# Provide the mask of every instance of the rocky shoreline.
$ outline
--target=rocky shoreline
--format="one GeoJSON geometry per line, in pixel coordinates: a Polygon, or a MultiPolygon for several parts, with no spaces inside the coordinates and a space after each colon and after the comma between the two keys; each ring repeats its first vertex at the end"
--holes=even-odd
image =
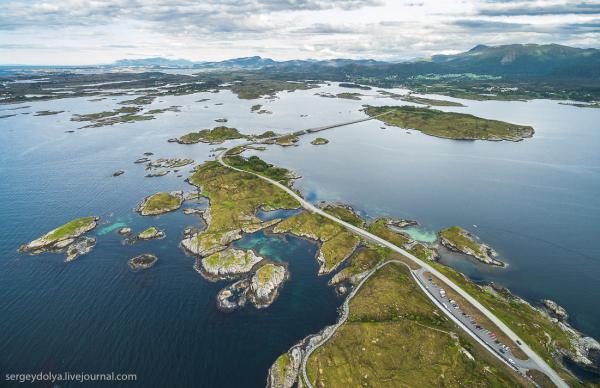
{"type": "Polygon", "coordinates": [[[506,263],[496,259],[497,255],[496,251],[488,245],[478,241],[478,238],[471,233],[462,228],[457,226],[454,226],[449,228],[441,230],[438,234],[439,241],[443,246],[451,251],[457,252],[473,258],[485,264],[503,267],[507,267],[506,263]]]}
{"type": "Polygon", "coordinates": [[[35,255],[47,252],[54,252],[59,253],[67,249],[67,255],[66,262],[70,262],[79,256],[87,253],[94,247],[96,240],[92,238],[83,238],[82,236],[96,227],[100,218],[93,215],[93,217],[85,217],[76,219],[52,230],[41,237],[19,247],[18,252],[22,253],[26,252],[35,255]]]}

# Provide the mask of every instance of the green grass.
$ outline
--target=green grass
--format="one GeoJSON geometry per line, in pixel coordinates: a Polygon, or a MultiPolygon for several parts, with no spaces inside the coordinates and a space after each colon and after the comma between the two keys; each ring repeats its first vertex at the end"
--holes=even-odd
{"type": "Polygon", "coordinates": [[[168,192],[159,192],[145,199],[145,200],[140,207],[140,211],[142,215],[152,215],[159,214],[167,212],[178,209],[182,203],[182,199],[180,196],[174,195],[168,192]]]}
{"type": "Polygon", "coordinates": [[[268,130],[257,136],[256,137],[260,139],[269,138],[271,138],[277,136],[277,135],[274,131],[268,130]]]}
{"type": "Polygon", "coordinates": [[[202,194],[210,199],[210,207],[211,221],[206,231],[194,238],[194,243],[205,249],[221,245],[219,241],[224,233],[246,227],[262,224],[255,214],[260,207],[267,210],[278,209],[290,209],[297,208],[298,204],[295,200],[280,189],[269,183],[251,174],[235,171],[222,166],[217,161],[211,161],[198,166],[188,180],[191,184],[201,188],[202,194]]]}
{"type": "Polygon", "coordinates": [[[321,137],[318,137],[311,141],[311,144],[316,145],[323,145],[329,143],[329,140],[326,139],[321,137]]]}
{"type": "Polygon", "coordinates": [[[200,142],[205,142],[213,144],[223,143],[226,140],[237,139],[247,137],[241,134],[236,128],[232,128],[224,126],[220,126],[212,129],[213,130],[206,129],[196,132],[192,132],[182,136],[179,138],[179,142],[185,144],[192,144],[200,142]]]}
{"type": "Polygon", "coordinates": [[[274,231],[278,233],[288,232],[295,235],[309,237],[315,237],[322,242],[320,249],[320,253],[324,261],[321,266],[320,273],[329,273],[335,269],[343,261],[350,256],[359,242],[359,238],[338,224],[322,216],[306,212],[303,212],[290,217],[275,226],[274,231]]]}
{"type": "Polygon", "coordinates": [[[270,80],[245,80],[241,82],[237,82],[230,86],[231,91],[241,99],[256,99],[265,96],[273,96],[277,93],[283,91],[291,92],[297,90],[303,90],[317,87],[317,84],[291,82],[278,80],[270,80]]]}
{"type": "Polygon", "coordinates": [[[462,228],[458,226],[454,226],[444,229],[439,232],[440,236],[444,238],[454,244],[460,251],[464,251],[465,249],[469,249],[481,256],[486,256],[485,252],[482,252],[480,245],[475,241],[468,237],[467,232],[462,228]]]}
{"type": "Polygon", "coordinates": [[[276,138],[276,142],[278,145],[285,146],[291,146],[298,142],[299,140],[298,136],[292,134],[290,135],[286,135],[276,138]]]}
{"type": "Polygon", "coordinates": [[[68,238],[75,237],[77,229],[91,229],[95,223],[96,219],[95,217],[82,217],[69,222],[55,229],[44,236],[49,242],[61,240],[68,238]]]}
{"type": "Polygon", "coordinates": [[[254,172],[272,179],[287,185],[290,180],[290,171],[284,168],[274,166],[264,161],[257,156],[251,156],[247,158],[240,155],[235,155],[226,157],[225,162],[233,167],[239,168],[248,171],[254,172]]]}
{"type": "Polygon", "coordinates": [[[317,349],[308,360],[307,373],[314,386],[341,387],[369,386],[373,387],[470,386],[478,387],[501,386],[522,386],[525,382],[459,330],[431,303],[414,282],[407,269],[404,265],[388,264],[367,280],[351,302],[349,318],[326,344],[317,349]],[[464,355],[462,351],[467,351],[473,356],[474,361],[464,355]]]}
{"type": "Polygon", "coordinates": [[[363,227],[365,225],[365,221],[356,213],[351,208],[341,205],[329,204],[322,208],[327,213],[332,215],[346,222],[359,227],[363,227]]]}
{"type": "Polygon", "coordinates": [[[256,272],[254,276],[256,279],[259,285],[263,286],[264,285],[271,280],[276,269],[276,267],[280,267],[270,263],[260,267],[256,272]]]}
{"type": "Polygon", "coordinates": [[[147,238],[156,234],[157,232],[158,234],[158,230],[156,227],[152,226],[150,227],[138,234],[138,237],[142,239],[147,238]]]}
{"type": "Polygon", "coordinates": [[[379,107],[367,106],[364,111],[370,116],[375,116],[389,111],[389,113],[377,119],[387,124],[404,128],[418,130],[428,135],[450,139],[465,140],[508,140],[517,141],[532,136],[534,132],[532,127],[485,119],[468,114],[441,111],[427,108],[420,108],[408,106],[383,106],[379,107]]]}

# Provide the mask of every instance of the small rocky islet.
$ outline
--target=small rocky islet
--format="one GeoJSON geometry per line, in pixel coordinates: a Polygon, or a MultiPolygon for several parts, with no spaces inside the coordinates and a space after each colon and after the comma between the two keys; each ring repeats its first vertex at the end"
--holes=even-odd
{"type": "Polygon", "coordinates": [[[155,265],[158,259],[155,255],[149,253],[145,253],[134,257],[130,259],[128,263],[130,267],[133,271],[138,271],[148,269],[155,265]]]}
{"type": "Polygon", "coordinates": [[[18,250],[20,252],[28,252],[31,254],[40,254],[46,252],[63,252],[66,248],[67,252],[67,257],[66,261],[71,261],[81,255],[88,253],[94,246],[96,241],[92,238],[80,238],[82,236],[96,227],[100,217],[93,216],[74,219],[67,223],[52,230],[39,238],[21,246],[18,250]]]}
{"type": "Polygon", "coordinates": [[[471,233],[458,226],[452,226],[452,227],[441,230],[438,234],[440,242],[443,246],[452,251],[460,253],[474,258],[482,263],[502,267],[506,267],[505,263],[497,259],[496,260],[497,255],[496,251],[488,245],[485,244],[478,241],[478,238],[471,233]]]}
{"type": "Polygon", "coordinates": [[[147,197],[138,205],[137,211],[144,216],[148,216],[159,215],[179,209],[183,202],[183,191],[174,191],[172,192],[160,192],[147,197]]]}
{"type": "Polygon", "coordinates": [[[138,240],[145,240],[160,239],[165,237],[166,235],[163,231],[153,226],[151,226],[138,234],[137,237],[138,240]]]}

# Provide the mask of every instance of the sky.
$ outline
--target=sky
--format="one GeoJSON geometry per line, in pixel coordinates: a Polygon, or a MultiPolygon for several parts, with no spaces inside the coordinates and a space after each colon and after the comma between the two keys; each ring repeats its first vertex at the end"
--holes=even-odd
{"type": "Polygon", "coordinates": [[[255,55],[281,60],[316,58],[371,58],[381,60],[401,60],[424,57],[439,53],[454,53],[467,50],[478,44],[494,45],[516,43],[556,43],[579,47],[600,47],[600,1],[528,0],[454,0],[218,0],[0,0],[0,64],[71,65],[106,64],[122,58],[136,59],[154,57],[200,61],[212,61],[255,55]]]}

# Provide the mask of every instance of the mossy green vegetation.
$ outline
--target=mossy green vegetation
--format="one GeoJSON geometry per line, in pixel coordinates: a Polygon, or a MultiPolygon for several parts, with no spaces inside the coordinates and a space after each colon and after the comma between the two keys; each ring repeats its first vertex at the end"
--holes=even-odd
{"type": "Polygon", "coordinates": [[[276,144],[277,144],[284,147],[290,146],[294,146],[299,141],[299,137],[297,136],[292,134],[288,134],[288,135],[281,136],[277,138],[276,139],[276,144]]]}
{"type": "Polygon", "coordinates": [[[325,274],[329,273],[335,269],[347,258],[353,253],[360,241],[358,237],[338,224],[320,215],[306,212],[302,212],[284,220],[273,228],[275,233],[290,233],[298,236],[310,238],[321,242],[318,258],[321,264],[319,274],[325,274]]]}
{"type": "Polygon", "coordinates": [[[460,249],[461,251],[470,250],[479,255],[484,255],[485,253],[481,249],[481,245],[468,236],[468,233],[462,228],[458,226],[454,226],[441,230],[439,233],[440,236],[450,241],[460,249]]]}
{"type": "Polygon", "coordinates": [[[259,174],[288,185],[292,176],[289,170],[279,167],[277,167],[264,161],[257,156],[251,156],[247,158],[240,155],[235,155],[233,156],[229,156],[224,160],[230,166],[259,174]]]}
{"type": "Polygon", "coordinates": [[[266,131],[261,134],[256,136],[256,137],[260,139],[271,138],[277,136],[277,135],[278,134],[271,130],[267,130],[269,131],[266,131]]]}
{"type": "Polygon", "coordinates": [[[235,128],[223,126],[219,126],[212,129],[204,129],[197,132],[192,132],[182,136],[177,140],[181,144],[193,144],[201,142],[212,144],[220,144],[227,140],[245,138],[246,136],[242,134],[235,128]]]}
{"type": "Polygon", "coordinates": [[[349,206],[335,203],[330,203],[332,204],[327,204],[322,208],[325,212],[353,225],[360,227],[362,227],[365,225],[365,221],[349,206]]]}
{"type": "Polygon", "coordinates": [[[233,93],[237,95],[239,99],[255,99],[266,96],[269,97],[274,97],[276,93],[283,91],[292,92],[296,90],[304,90],[316,87],[319,85],[306,82],[290,82],[286,81],[265,79],[261,80],[257,79],[248,79],[240,82],[235,82],[229,87],[233,93]]]}
{"type": "Polygon", "coordinates": [[[468,114],[448,112],[426,108],[420,108],[408,106],[366,106],[365,113],[372,117],[386,112],[390,113],[377,119],[390,125],[418,130],[428,135],[457,140],[503,140],[518,141],[533,136],[534,131],[532,127],[520,125],[494,120],[484,119],[468,114]]]}
{"type": "Polygon", "coordinates": [[[98,217],[91,216],[89,217],[83,217],[75,219],[65,224],[54,229],[37,239],[20,247],[19,251],[23,252],[30,251],[34,253],[56,248],[60,250],[61,249],[73,242],[73,239],[86,233],[95,228],[97,224],[98,217]]]}
{"type": "Polygon", "coordinates": [[[159,192],[148,197],[139,205],[138,210],[141,215],[157,215],[176,210],[180,207],[183,201],[183,192],[159,192]]]}
{"type": "Polygon", "coordinates": [[[477,387],[500,386],[526,386],[525,381],[473,341],[445,317],[422,292],[412,278],[407,268],[400,264],[388,264],[367,280],[349,304],[349,319],[341,326],[330,340],[315,351],[308,360],[307,367],[308,378],[314,386],[340,387],[359,386],[388,387],[413,386],[472,386],[477,387]]]}
{"type": "Polygon", "coordinates": [[[381,246],[372,246],[362,247],[356,250],[352,256],[348,259],[348,265],[341,269],[330,281],[331,284],[337,284],[343,282],[348,281],[352,284],[358,283],[372,269],[384,260],[389,255],[390,250],[381,246]]]}
{"type": "Polygon", "coordinates": [[[561,365],[554,357],[559,349],[573,350],[571,342],[572,336],[554,323],[547,317],[527,303],[510,295],[501,295],[488,288],[477,285],[461,273],[439,263],[433,263],[434,267],[476,299],[509,327],[555,370],[563,377],[567,383],[573,386],[579,385],[573,376],[566,372],[561,365]]]}
{"type": "Polygon", "coordinates": [[[94,226],[96,222],[97,218],[95,217],[83,217],[74,220],[60,227],[55,229],[44,236],[48,241],[53,241],[60,240],[71,237],[75,236],[79,231],[84,230],[88,230],[94,226]]]}
{"type": "Polygon", "coordinates": [[[210,219],[206,230],[184,243],[184,247],[193,253],[203,256],[224,249],[229,242],[237,237],[242,230],[257,229],[268,224],[262,222],[256,215],[256,211],[261,208],[266,210],[281,209],[293,209],[298,207],[298,203],[291,197],[280,189],[256,176],[243,172],[236,171],[222,166],[217,161],[210,161],[196,167],[194,172],[189,178],[189,183],[200,188],[202,195],[210,199],[210,219]]]}
{"type": "Polygon", "coordinates": [[[361,98],[359,98],[363,95],[359,93],[344,92],[342,93],[338,93],[336,96],[336,97],[344,99],[357,100],[361,100],[361,98]]]}
{"type": "Polygon", "coordinates": [[[323,145],[329,143],[329,140],[326,139],[321,137],[318,137],[311,141],[312,146],[313,145],[323,145]]]}

